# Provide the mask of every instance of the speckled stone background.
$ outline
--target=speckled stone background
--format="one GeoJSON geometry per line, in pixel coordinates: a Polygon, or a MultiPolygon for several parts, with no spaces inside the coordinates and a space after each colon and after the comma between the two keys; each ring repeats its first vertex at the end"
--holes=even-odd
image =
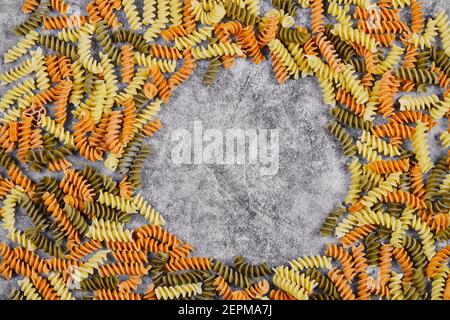
{"type": "MultiPolygon", "coordinates": [[[[281,86],[276,83],[268,60],[257,66],[248,61],[237,60],[234,69],[222,71],[213,86],[205,87],[201,82],[202,75],[206,69],[206,63],[201,63],[192,77],[176,90],[169,104],[163,107],[159,117],[165,127],[151,139],[152,154],[145,165],[143,194],[164,217],[170,230],[197,248],[196,254],[230,261],[236,255],[245,255],[253,262],[269,261],[271,265],[281,264],[300,255],[320,253],[326,243],[333,239],[319,237],[319,227],[330,210],[344,198],[349,178],[346,172],[346,163],[337,144],[323,126],[330,120],[329,107],[323,104],[320,89],[314,78],[291,80],[281,86]],[[192,131],[194,121],[202,121],[204,129],[215,128],[223,131],[228,128],[255,129],[280,129],[279,170],[275,176],[261,176],[258,165],[174,165],[171,160],[171,151],[175,144],[171,139],[174,129],[187,129],[192,131]]],[[[0,54],[16,43],[19,38],[9,30],[26,18],[19,10],[21,0],[0,0],[0,27],[1,31],[0,54]]],[[[445,9],[448,13],[450,4],[448,0],[424,1],[428,15],[445,9]]],[[[0,278],[0,298],[7,298],[16,281],[6,282],[0,278]]],[[[309,24],[309,10],[299,9],[298,23],[309,24]]],[[[67,1],[82,8],[87,1],[67,1]]],[[[0,242],[5,240],[4,230],[0,229],[0,242]]],[[[0,71],[6,69],[1,62],[0,71]]]]}

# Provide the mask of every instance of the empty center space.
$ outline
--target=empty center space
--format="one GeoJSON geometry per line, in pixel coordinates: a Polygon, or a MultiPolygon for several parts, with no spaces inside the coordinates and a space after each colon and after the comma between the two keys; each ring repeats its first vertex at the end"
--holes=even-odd
{"type": "MultiPolygon", "coordinates": [[[[330,210],[344,198],[347,188],[344,158],[335,141],[328,133],[324,125],[330,120],[329,107],[323,104],[320,88],[312,78],[289,81],[284,85],[277,84],[268,61],[255,65],[247,61],[237,60],[233,69],[221,71],[213,86],[205,87],[202,83],[202,76],[207,66],[202,63],[192,76],[176,90],[168,105],[163,106],[159,117],[165,127],[151,139],[152,154],[145,165],[143,177],[144,187],[143,194],[166,219],[169,230],[196,247],[196,255],[208,256],[229,261],[236,255],[244,255],[254,262],[267,260],[272,264],[283,263],[303,254],[316,254],[329,239],[320,237],[319,227],[330,210]],[[212,129],[223,134],[224,140],[228,129],[252,130],[259,133],[263,129],[279,131],[279,157],[277,173],[272,175],[261,174],[262,163],[222,164],[216,162],[202,163],[194,162],[196,154],[195,128],[199,123],[203,134],[212,129]],[[192,137],[192,162],[180,164],[171,156],[178,142],[173,139],[180,131],[192,137]]],[[[204,141],[203,148],[209,144],[204,141]]]]}

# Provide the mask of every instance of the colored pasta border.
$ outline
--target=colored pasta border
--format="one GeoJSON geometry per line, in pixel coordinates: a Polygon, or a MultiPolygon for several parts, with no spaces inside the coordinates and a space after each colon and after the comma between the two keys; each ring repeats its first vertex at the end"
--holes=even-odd
{"type": "Polygon", "coordinates": [[[81,14],[69,14],[71,7],[65,0],[24,0],[22,10],[29,18],[14,30],[21,40],[4,54],[4,63],[14,65],[0,75],[1,84],[7,88],[0,99],[1,122],[0,127],[0,218],[9,242],[0,244],[0,277],[19,280],[10,298],[31,300],[88,298],[104,300],[228,299],[233,300],[266,299],[282,300],[329,299],[450,299],[449,239],[450,235],[450,135],[448,125],[450,114],[450,24],[445,12],[427,18],[421,2],[414,0],[297,0],[273,0],[271,9],[261,14],[259,0],[144,0],[142,9],[132,0],[92,0],[81,14]],[[322,91],[324,103],[332,106],[328,130],[342,145],[343,154],[349,158],[350,187],[343,203],[330,213],[320,230],[323,235],[335,234],[339,241],[328,244],[324,254],[297,258],[284,265],[272,268],[266,263],[255,265],[238,255],[231,266],[212,258],[194,256],[194,247],[180,239],[166,228],[164,219],[139,193],[143,163],[150,152],[147,140],[162,127],[157,115],[162,105],[167,104],[174,90],[192,75],[198,60],[210,60],[202,82],[209,86],[223,68],[231,68],[236,58],[247,58],[257,64],[266,59],[271,59],[275,79],[281,84],[291,79],[315,76],[322,91]],[[109,171],[120,173],[121,180],[100,173],[90,165],[80,168],[70,162],[68,155],[75,155],[89,162],[102,162],[109,171]],[[16,227],[17,208],[23,209],[34,226],[23,230],[16,227]],[[439,159],[433,162],[430,152],[431,133],[438,130],[439,159]],[[296,25],[295,18],[302,9],[311,13],[311,27],[296,25]],[[130,230],[126,225],[134,215],[141,215],[148,223],[130,230]],[[56,173],[55,179],[48,176],[35,181],[25,170],[56,173]],[[410,12],[410,19],[404,22],[402,11],[410,12]],[[336,23],[327,25],[325,17],[334,19],[336,23]],[[97,52],[92,49],[94,43],[102,48],[97,52]],[[448,129],[439,129],[442,122],[448,129]]]}

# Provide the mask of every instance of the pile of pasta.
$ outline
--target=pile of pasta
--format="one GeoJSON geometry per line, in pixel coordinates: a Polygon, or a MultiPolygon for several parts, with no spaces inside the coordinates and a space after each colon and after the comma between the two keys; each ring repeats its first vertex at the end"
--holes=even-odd
{"type": "Polygon", "coordinates": [[[93,0],[79,14],[64,0],[24,0],[21,8],[29,17],[14,30],[22,39],[4,54],[4,63],[12,67],[0,75],[0,80],[5,89],[0,99],[0,176],[1,223],[9,242],[0,244],[0,275],[7,279],[18,279],[18,284],[11,294],[12,299],[278,299],[450,299],[450,213],[450,136],[448,125],[450,102],[450,28],[448,16],[443,12],[427,18],[421,2],[414,0],[297,0],[273,0],[270,10],[261,13],[259,0],[143,0],[143,6],[132,0],[93,0]],[[343,203],[330,213],[320,230],[324,236],[337,235],[321,255],[299,257],[282,266],[270,267],[268,263],[253,265],[240,255],[230,265],[212,258],[193,256],[194,247],[178,238],[166,228],[164,219],[139,193],[143,163],[150,152],[147,139],[162,127],[157,115],[162,105],[168,102],[174,90],[192,74],[199,60],[207,60],[209,65],[202,81],[209,86],[221,70],[232,67],[236,58],[246,58],[257,64],[267,59],[271,61],[275,78],[279,83],[314,75],[323,93],[324,103],[332,106],[329,130],[342,145],[343,152],[349,159],[350,187],[343,203]],[[296,22],[300,12],[311,15],[311,27],[301,26],[296,22]],[[21,231],[16,222],[24,214],[31,226],[21,231]],[[146,220],[135,229],[128,226],[130,219],[146,220]],[[111,174],[103,173],[94,168],[93,161],[102,164],[111,174]],[[80,169],[80,158],[89,164],[80,169]]]}

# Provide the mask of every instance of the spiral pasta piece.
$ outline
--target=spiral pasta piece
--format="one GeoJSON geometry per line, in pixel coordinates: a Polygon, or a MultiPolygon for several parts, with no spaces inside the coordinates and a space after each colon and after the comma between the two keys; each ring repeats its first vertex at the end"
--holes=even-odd
{"type": "Polygon", "coordinates": [[[95,240],[103,241],[107,240],[108,241],[118,241],[127,242],[131,241],[132,237],[131,231],[127,230],[124,230],[123,225],[119,223],[112,222],[108,220],[107,221],[94,219],[86,235],[86,236],[91,238],[95,240]]]}
{"type": "Polygon", "coordinates": [[[171,272],[176,271],[190,269],[200,270],[204,271],[205,270],[209,270],[212,268],[212,264],[211,259],[207,258],[191,257],[193,258],[182,258],[169,261],[166,265],[166,269],[171,272]]]}
{"type": "Polygon", "coordinates": [[[124,45],[121,49],[120,60],[121,68],[121,72],[122,82],[126,83],[130,83],[134,75],[134,61],[133,46],[131,45],[124,45]]]}
{"type": "Polygon", "coordinates": [[[306,257],[301,257],[291,261],[290,263],[291,267],[295,270],[300,270],[312,268],[318,268],[331,269],[331,258],[330,258],[323,256],[304,256],[306,257]]]}
{"type": "Polygon", "coordinates": [[[21,9],[23,13],[30,13],[36,10],[36,8],[40,5],[40,1],[38,0],[24,0],[21,6],[21,9]]]}
{"type": "Polygon", "coordinates": [[[168,287],[164,286],[155,288],[155,292],[157,300],[168,300],[177,299],[181,297],[184,298],[203,293],[202,292],[202,283],[194,283],[196,284],[191,284],[172,286],[168,287]]]}
{"type": "Polygon", "coordinates": [[[412,146],[417,158],[419,167],[420,167],[423,173],[427,172],[432,168],[432,164],[429,153],[430,152],[427,146],[427,139],[426,135],[427,131],[427,125],[422,122],[418,119],[414,134],[411,139],[412,141],[412,146]]]}
{"type": "MultiPolygon", "coordinates": [[[[60,30],[64,28],[72,28],[79,27],[85,24],[86,22],[86,17],[84,16],[75,15],[71,16],[60,16],[48,17],[44,19],[43,24],[44,28],[47,29],[55,29],[60,30]]],[[[59,0],[52,0],[54,2],[59,0]]]]}

